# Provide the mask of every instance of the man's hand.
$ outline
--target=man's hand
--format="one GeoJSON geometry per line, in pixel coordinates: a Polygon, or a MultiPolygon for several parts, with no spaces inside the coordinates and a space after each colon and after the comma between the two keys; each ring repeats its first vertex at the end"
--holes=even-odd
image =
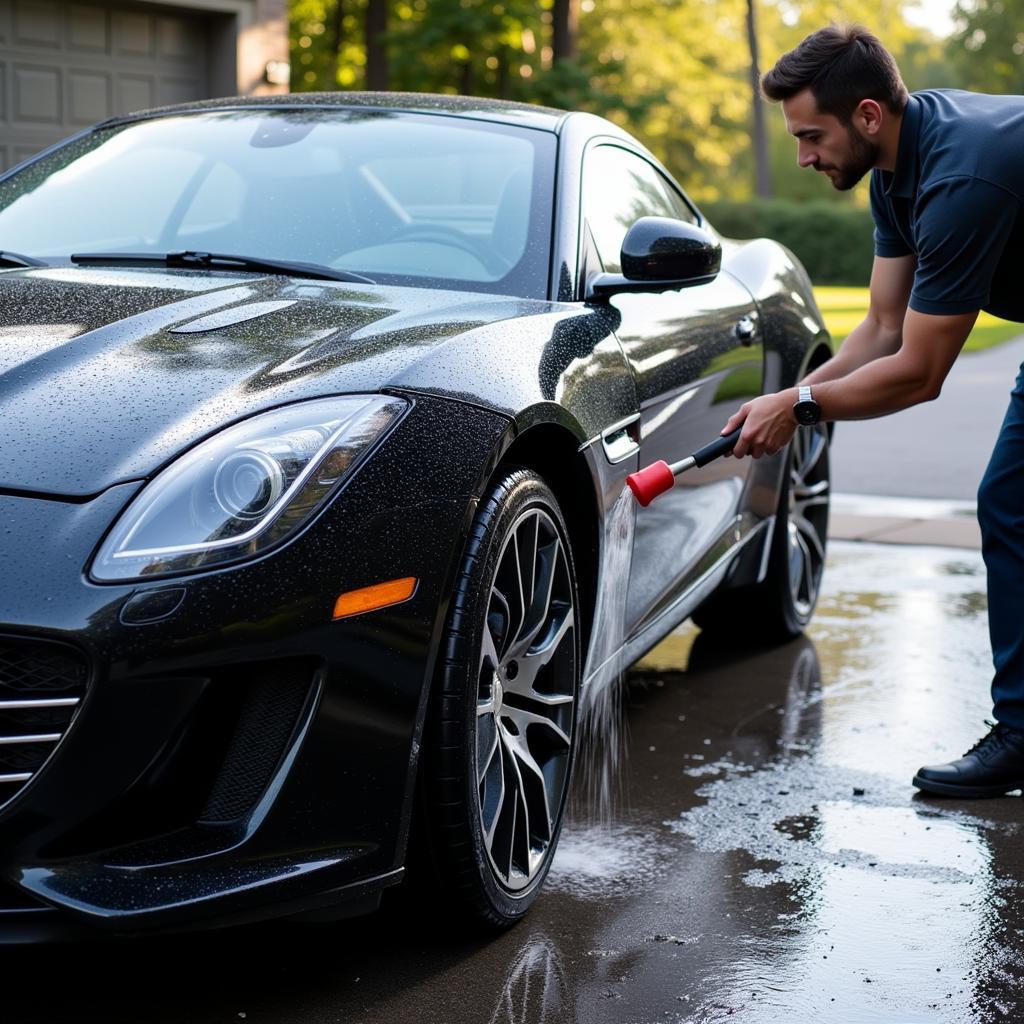
{"type": "Polygon", "coordinates": [[[748,454],[755,459],[765,455],[774,455],[789,443],[798,426],[792,409],[798,397],[797,388],[792,388],[776,393],[762,396],[745,403],[728,421],[721,433],[724,436],[743,424],[742,435],[732,451],[735,458],[743,458],[748,454]]]}

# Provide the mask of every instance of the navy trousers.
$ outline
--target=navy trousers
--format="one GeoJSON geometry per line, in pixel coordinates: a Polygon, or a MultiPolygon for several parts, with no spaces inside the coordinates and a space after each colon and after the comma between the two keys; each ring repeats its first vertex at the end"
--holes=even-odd
{"type": "Polygon", "coordinates": [[[997,721],[1014,728],[1024,730],[1024,368],[1022,364],[994,450],[978,491],[978,517],[982,534],[982,550],[987,572],[989,627],[995,673],[992,685],[994,716],[997,721]]]}

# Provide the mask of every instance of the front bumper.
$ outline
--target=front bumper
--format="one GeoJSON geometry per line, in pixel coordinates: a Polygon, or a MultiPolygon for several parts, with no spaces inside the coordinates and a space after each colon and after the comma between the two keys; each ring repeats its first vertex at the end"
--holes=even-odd
{"type": "MultiPolygon", "coordinates": [[[[142,484],[123,483],[86,502],[72,503],[0,494],[2,589],[0,596],[0,648],[25,657],[57,652],[80,667],[81,695],[45,764],[31,768],[28,779],[0,786],[0,942],[103,929],[116,932],[188,928],[302,912],[345,900],[368,902],[384,886],[400,880],[410,815],[420,731],[451,578],[479,486],[510,423],[500,416],[452,402],[417,395],[413,409],[317,519],[292,542],[246,565],[154,583],[95,585],[83,573],[104,532],[142,484]],[[399,606],[332,622],[334,599],[347,590],[406,575],[420,580],[414,596],[399,606]]],[[[0,666],[0,707],[38,698],[0,666]]],[[[58,678],[41,691],[45,700],[69,695],[58,678]]]]}

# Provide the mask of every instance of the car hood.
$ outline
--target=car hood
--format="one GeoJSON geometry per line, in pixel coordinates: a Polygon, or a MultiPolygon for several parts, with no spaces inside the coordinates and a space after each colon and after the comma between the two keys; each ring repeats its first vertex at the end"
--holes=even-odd
{"type": "MultiPolygon", "coordinates": [[[[578,316],[578,307],[487,294],[299,280],[255,275],[143,269],[57,267],[0,272],[0,418],[6,434],[0,455],[0,490],[72,497],[93,495],[118,482],[148,477],[182,450],[231,421],[275,405],[321,395],[417,386],[415,366],[454,338],[514,320],[519,335],[524,317],[552,324],[578,316]]],[[[473,400],[451,382],[449,392],[473,400]]],[[[445,391],[441,381],[425,390],[445,391]]]]}

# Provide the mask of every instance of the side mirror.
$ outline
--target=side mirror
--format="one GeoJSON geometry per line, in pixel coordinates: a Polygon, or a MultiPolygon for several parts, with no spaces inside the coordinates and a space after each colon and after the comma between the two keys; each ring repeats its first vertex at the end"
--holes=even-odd
{"type": "Polygon", "coordinates": [[[623,240],[621,252],[622,274],[600,273],[588,282],[586,301],[600,302],[619,292],[660,292],[707,283],[716,277],[721,267],[721,246],[709,232],[695,225],[683,221],[659,217],[642,217],[632,225],[623,240]]]}

